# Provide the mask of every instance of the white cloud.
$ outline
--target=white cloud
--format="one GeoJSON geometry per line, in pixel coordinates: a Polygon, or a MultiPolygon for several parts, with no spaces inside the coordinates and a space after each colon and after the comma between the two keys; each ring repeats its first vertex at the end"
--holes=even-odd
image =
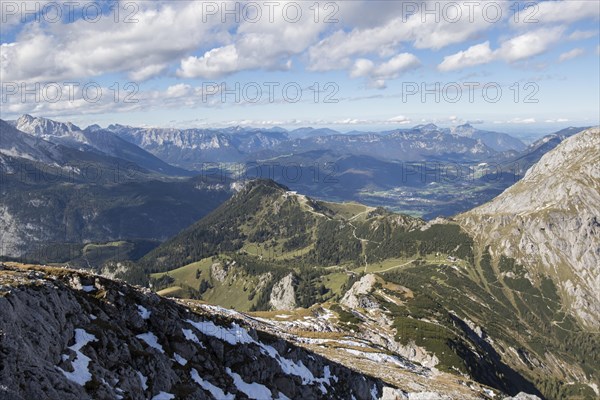
{"type": "Polygon", "coordinates": [[[158,75],[165,70],[169,66],[165,63],[158,63],[160,64],[155,64],[141,67],[134,70],[129,73],[130,78],[135,81],[143,81],[158,75]]]}
{"type": "Polygon", "coordinates": [[[580,56],[584,54],[586,52],[581,48],[576,48],[566,52],[562,53],[559,57],[559,62],[563,62],[580,56]]]}
{"type": "Polygon", "coordinates": [[[560,123],[569,122],[569,119],[561,118],[557,118],[559,119],[550,119],[543,121],[546,123],[560,123]]]}
{"type": "Polygon", "coordinates": [[[511,19],[513,25],[527,27],[533,24],[544,24],[571,23],[579,20],[588,19],[596,19],[600,18],[600,7],[598,2],[594,0],[562,0],[560,1],[544,1],[538,2],[536,6],[528,10],[524,10],[519,13],[518,21],[516,23],[514,18],[511,19]]]}
{"type": "Polygon", "coordinates": [[[401,73],[418,68],[421,64],[419,60],[415,55],[408,53],[402,53],[392,57],[392,58],[376,67],[373,71],[373,76],[382,79],[392,79],[398,77],[401,73]]]}
{"type": "Polygon", "coordinates": [[[510,120],[506,121],[506,123],[513,124],[532,124],[536,123],[536,120],[537,119],[529,117],[531,118],[514,118],[510,120]]]}
{"type": "Polygon", "coordinates": [[[418,68],[421,64],[418,58],[414,55],[410,53],[401,53],[378,65],[368,59],[361,58],[356,60],[350,71],[350,76],[354,78],[361,77],[368,77],[370,81],[370,86],[379,89],[385,88],[385,81],[389,79],[394,79],[405,72],[418,68]]]}
{"type": "Polygon", "coordinates": [[[173,2],[168,4],[148,2],[139,2],[139,10],[135,16],[137,23],[115,23],[113,18],[105,17],[94,23],[83,20],[78,20],[67,25],[59,24],[41,24],[33,23],[25,25],[19,33],[14,43],[3,43],[0,71],[4,79],[10,81],[40,81],[45,82],[89,78],[113,72],[125,72],[129,74],[130,79],[139,80],[147,79],[164,71],[168,63],[202,46],[225,40],[229,37],[228,25],[221,23],[220,18],[208,19],[206,23],[199,23],[203,17],[201,2],[173,2]]]}
{"type": "MultiPolygon", "coordinates": [[[[467,5],[460,2],[462,16],[458,21],[454,22],[447,18],[441,18],[438,23],[431,15],[423,21],[423,12],[418,12],[407,18],[401,15],[375,26],[355,28],[348,31],[340,29],[309,48],[309,69],[315,71],[324,71],[344,69],[352,67],[354,58],[372,54],[382,57],[388,57],[396,52],[403,43],[411,43],[415,48],[437,50],[449,45],[459,43],[477,36],[486,30],[494,27],[495,23],[490,20],[486,21],[482,9],[486,3],[492,3],[507,10],[509,5],[507,2],[494,2],[482,1],[475,4],[471,13],[467,5]],[[473,17],[469,19],[470,12],[473,17]]],[[[372,12],[374,6],[366,4],[364,14],[372,12]]],[[[422,6],[426,3],[418,2],[422,6]]]]}
{"type": "Polygon", "coordinates": [[[510,39],[502,43],[498,51],[501,58],[507,61],[511,62],[523,60],[542,53],[546,51],[550,46],[559,40],[564,30],[563,26],[554,28],[548,29],[544,28],[528,32],[510,39]]]}
{"type": "Polygon", "coordinates": [[[573,41],[589,39],[598,35],[598,31],[592,30],[585,31],[579,30],[574,30],[568,37],[569,40],[573,40],[573,41]]]}
{"type": "MultiPolygon", "coordinates": [[[[315,23],[313,19],[306,17],[294,23],[285,20],[281,13],[275,13],[276,18],[271,22],[262,20],[258,23],[252,23],[244,20],[238,27],[233,43],[211,49],[199,57],[192,56],[182,59],[176,75],[186,78],[194,78],[198,77],[211,79],[226,76],[240,71],[253,69],[276,70],[287,70],[291,68],[291,57],[302,53],[312,44],[318,40],[319,34],[327,28],[327,24],[322,21],[315,23]]],[[[307,8],[313,4],[303,3],[303,15],[311,15],[312,11],[307,8]]]]}
{"type": "Polygon", "coordinates": [[[408,118],[404,116],[400,115],[389,119],[388,122],[400,124],[410,124],[411,122],[412,121],[408,118]]]}
{"type": "Polygon", "coordinates": [[[192,86],[188,85],[180,83],[180,84],[173,85],[168,87],[166,91],[167,98],[168,97],[173,98],[180,97],[184,96],[190,93],[191,87],[192,86]]]}
{"type": "Polygon", "coordinates": [[[185,78],[203,77],[211,79],[235,72],[240,69],[257,67],[261,64],[255,63],[249,63],[250,60],[244,60],[244,63],[240,62],[236,47],[233,45],[229,45],[223,47],[212,49],[200,57],[191,56],[182,60],[180,68],[177,72],[178,76],[185,78]]]}
{"type": "Polygon", "coordinates": [[[439,71],[450,71],[487,63],[494,59],[494,55],[490,47],[489,40],[483,43],[469,47],[468,49],[449,56],[444,57],[444,59],[438,67],[439,71]]]}
{"type": "Polygon", "coordinates": [[[438,66],[439,71],[450,71],[488,63],[497,60],[502,60],[510,63],[524,60],[544,53],[560,40],[564,31],[564,27],[560,27],[552,28],[542,28],[519,35],[503,41],[498,49],[494,50],[490,48],[489,41],[476,45],[470,47],[466,50],[444,57],[444,60],[438,66]]]}
{"type": "Polygon", "coordinates": [[[367,76],[375,67],[374,62],[368,59],[360,58],[355,61],[355,62],[350,72],[350,75],[352,78],[363,77],[367,76]]]}

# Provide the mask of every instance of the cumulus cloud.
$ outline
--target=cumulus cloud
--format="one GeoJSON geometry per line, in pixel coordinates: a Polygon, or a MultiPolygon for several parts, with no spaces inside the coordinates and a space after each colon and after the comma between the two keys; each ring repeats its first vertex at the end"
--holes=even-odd
{"type": "Polygon", "coordinates": [[[585,19],[600,19],[600,8],[597,1],[581,0],[562,0],[560,1],[546,1],[538,2],[532,9],[520,11],[518,19],[512,18],[511,21],[514,26],[528,27],[532,24],[545,24],[570,23],[585,19]]]}
{"type": "Polygon", "coordinates": [[[560,40],[564,31],[564,27],[556,27],[554,28],[543,28],[521,34],[506,40],[501,43],[498,49],[492,50],[488,41],[470,47],[466,50],[444,57],[443,61],[437,66],[440,71],[448,71],[457,70],[473,66],[485,64],[497,60],[502,60],[510,63],[524,60],[546,52],[554,44],[560,40]]]}
{"type": "MultiPolygon", "coordinates": [[[[286,70],[291,68],[291,57],[302,53],[313,43],[317,41],[320,33],[326,29],[328,25],[321,21],[316,23],[312,18],[304,18],[292,23],[281,15],[274,14],[278,17],[269,22],[263,20],[259,23],[253,23],[245,20],[239,25],[233,43],[213,48],[200,56],[190,56],[181,60],[177,75],[186,78],[194,78],[198,77],[211,79],[226,76],[240,71],[255,69],[278,70],[286,70]]],[[[303,4],[305,15],[308,11],[309,4],[303,4]]]]}
{"type": "Polygon", "coordinates": [[[494,59],[494,54],[490,47],[489,40],[483,43],[469,47],[468,49],[449,56],[444,57],[443,61],[438,67],[439,70],[444,71],[450,71],[487,63],[494,59]]]}
{"type": "Polygon", "coordinates": [[[557,28],[545,29],[545,28],[534,30],[512,38],[502,43],[498,52],[500,57],[505,60],[511,62],[523,60],[542,53],[546,51],[550,46],[559,40],[564,30],[564,27],[555,27],[557,28]]]}
{"type": "Polygon", "coordinates": [[[385,80],[398,78],[404,72],[418,68],[421,64],[418,58],[414,55],[410,53],[401,53],[378,65],[371,60],[361,58],[356,60],[350,71],[350,76],[354,78],[361,77],[365,77],[369,78],[371,86],[377,88],[385,88],[385,80]]]}
{"type": "Polygon", "coordinates": [[[388,122],[400,124],[410,124],[411,122],[412,121],[408,118],[404,116],[400,115],[389,119],[388,122]]]}
{"type": "Polygon", "coordinates": [[[586,52],[581,48],[576,48],[569,51],[562,53],[559,57],[559,62],[563,62],[580,56],[584,54],[586,52]]]}
{"type": "Polygon", "coordinates": [[[2,44],[2,55],[0,70],[4,79],[10,81],[41,81],[68,80],[93,77],[108,73],[119,72],[128,73],[130,78],[136,80],[144,80],[161,73],[173,59],[190,52],[201,46],[229,38],[228,25],[221,23],[220,18],[208,19],[205,23],[201,23],[203,16],[200,2],[174,2],[169,4],[140,2],[140,9],[135,16],[137,23],[115,23],[113,18],[105,17],[94,23],[80,19],[68,25],[68,30],[63,24],[40,24],[34,23],[25,25],[14,42],[2,44]]]}
{"type": "MultiPolygon", "coordinates": [[[[323,71],[336,70],[352,67],[355,58],[372,54],[382,57],[388,57],[404,44],[409,43],[415,48],[437,50],[449,45],[459,43],[474,37],[495,26],[495,21],[485,19],[482,9],[489,3],[507,10],[509,4],[503,2],[484,2],[473,4],[472,10],[465,4],[458,2],[462,15],[460,19],[454,21],[450,18],[439,18],[431,17],[423,19],[424,13],[417,12],[409,16],[401,15],[375,26],[355,28],[348,31],[341,28],[312,46],[308,50],[309,60],[309,69],[315,71],[323,71]]],[[[365,8],[364,13],[373,11],[365,8]]],[[[501,11],[502,16],[508,13],[501,11]]]]}
{"type": "Polygon", "coordinates": [[[166,96],[171,98],[180,97],[187,95],[190,91],[192,86],[184,84],[180,83],[180,84],[173,85],[168,87],[166,91],[166,96]]]}
{"type": "Polygon", "coordinates": [[[353,78],[362,77],[367,76],[375,67],[374,62],[369,59],[360,58],[356,60],[350,72],[350,76],[353,78]]]}

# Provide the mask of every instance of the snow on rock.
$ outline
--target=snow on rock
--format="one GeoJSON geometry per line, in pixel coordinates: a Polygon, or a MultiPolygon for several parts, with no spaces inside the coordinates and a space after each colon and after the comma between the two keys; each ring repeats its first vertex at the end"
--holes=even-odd
{"type": "Polygon", "coordinates": [[[505,397],[501,400],[541,400],[538,396],[524,393],[525,392],[520,392],[520,393],[513,397],[505,397]]]}
{"type": "Polygon", "coordinates": [[[254,339],[250,337],[247,330],[234,323],[232,323],[230,328],[226,328],[218,325],[211,321],[196,322],[189,319],[185,321],[190,324],[204,334],[204,335],[211,336],[224,341],[232,345],[254,343],[254,339]]]}
{"type": "Polygon", "coordinates": [[[418,392],[414,393],[408,393],[408,399],[411,400],[452,400],[452,398],[446,395],[442,395],[438,393],[432,392],[418,392]]]}
{"type": "Polygon", "coordinates": [[[178,354],[176,353],[174,353],[174,358],[177,363],[183,366],[185,366],[188,362],[187,360],[178,354]]]}
{"type": "Polygon", "coordinates": [[[210,336],[223,340],[232,345],[240,344],[254,344],[260,347],[262,353],[269,356],[277,362],[284,373],[290,375],[294,375],[300,377],[304,384],[323,383],[329,384],[330,371],[324,371],[324,378],[315,378],[313,374],[301,361],[297,362],[283,357],[273,347],[260,342],[255,341],[249,334],[247,330],[234,323],[228,328],[214,324],[212,321],[207,321],[197,322],[190,320],[185,321],[190,324],[204,334],[210,336]]]}
{"type": "Polygon", "coordinates": [[[158,340],[156,336],[152,333],[148,332],[146,333],[135,336],[139,339],[143,340],[149,346],[155,349],[164,354],[164,351],[162,347],[158,342],[158,340]]]}
{"type": "Polygon", "coordinates": [[[142,319],[147,320],[149,319],[151,315],[151,311],[148,310],[144,307],[140,305],[137,305],[138,311],[139,314],[142,319]]]}
{"type": "Polygon", "coordinates": [[[175,395],[166,392],[162,392],[161,390],[161,392],[153,397],[152,396],[152,400],[171,400],[175,399],[175,395]]]}
{"type": "Polygon", "coordinates": [[[186,339],[193,342],[197,344],[201,347],[205,349],[206,349],[205,345],[201,342],[200,341],[196,335],[189,329],[182,329],[183,334],[186,339]]]}
{"type": "MultiPolygon", "coordinates": [[[[227,394],[221,389],[207,381],[202,379],[199,375],[198,371],[195,369],[191,369],[191,379],[199,385],[205,390],[209,392],[215,399],[224,400],[234,400],[236,395],[231,394],[227,394]]],[[[270,392],[269,397],[270,399],[270,392]]]]}
{"type": "Polygon", "coordinates": [[[380,399],[378,397],[378,391],[376,385],[372,385],[374,386],[372,387],[370,393],[372,397],[372,399],[376,400],[380,399]]]}
{"type": "Polygon", "coordinates": [[[136,371],[137,374],[140,380],[141,386],[144,389],[142,390],[146,390],[148,389],[148,385],[147,384],[148,378],[138,371],[136,371]]]}
{"type": "Polygon", "coordinates": [[[251,399],[258,400],[272,399],[272,395],[270,390],[266,386],[256,383],[246,383],[239,375],[234,372],[232,372],[230,368],[226,368],[226,373],[233,378],[235,386],[242,392],[251,399]]]}
{"type": "Polygon", "coordinates": [[[68,348],[72,350],[76,353],[76,357],[72,362],[74,372],[68,372],[59,368],[65,376],[68,379],[82,386],[91,380],[92,376],[89,370],[89,363],[91,359],[83,354],[80,350],[90,342],[97,341],[96,337],[82,329],[75,329],[75,344],[68,348]]]}

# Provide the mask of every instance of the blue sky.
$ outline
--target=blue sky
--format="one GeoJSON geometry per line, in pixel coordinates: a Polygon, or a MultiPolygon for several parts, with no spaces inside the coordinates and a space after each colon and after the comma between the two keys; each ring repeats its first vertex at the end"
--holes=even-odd
{"type": "Polygon", "coordinates": [[[1,68],[2,82],[2,118],[11,119],[25,113],[75,122],[84,126],[90,123],[188,127],[240,125],[297,127],[311,125],[343,130],[391,129],[429,122],[447,126],[470,122],[485,128],[522,133],[554,131],[570,125],[598,125],[600,104],[599,26],[600,2],[583,0],[531,2],[495,1],[442,1],[258,2],[124,1],[116,2],[81,2],[73,9],[68,3],[44,1],[30,2],[2,2],[1,68]],[[230,90],[223,98],[222,87],[230,90]],[[257,101],[257,87],[263,94],[257,101]]]}

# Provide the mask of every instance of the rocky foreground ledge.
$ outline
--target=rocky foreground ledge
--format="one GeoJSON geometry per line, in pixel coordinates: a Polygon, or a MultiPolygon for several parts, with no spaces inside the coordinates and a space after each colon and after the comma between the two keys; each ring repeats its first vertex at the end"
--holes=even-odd
{"type": "Polygon", "coordinates": [[[447,395],[418,393],[410,393],[394,387],[380,379],[356,371],[276,336],[252,327],[238,313],[216,312],[215,308],[183,304],[159,296],[149,291],[81,271],[59,268],[0,262],[0,398],[5,400],[54,399],[66,400],[97,399],[306,399],[452,399],[447,395]]]}
{"type": "Polygon", "coordinates": [[[377,398],[403,398],[403,392],[386,386],[379,380],[356,372],[266,333],[243,327],[221,315],[203,315],[175,302],[137,288],[83,272],[57,268],[2,264],[0,270],[0,398],[5,399],[176,399],[233,399],[256,398],[260,399],[377,398]]]}

